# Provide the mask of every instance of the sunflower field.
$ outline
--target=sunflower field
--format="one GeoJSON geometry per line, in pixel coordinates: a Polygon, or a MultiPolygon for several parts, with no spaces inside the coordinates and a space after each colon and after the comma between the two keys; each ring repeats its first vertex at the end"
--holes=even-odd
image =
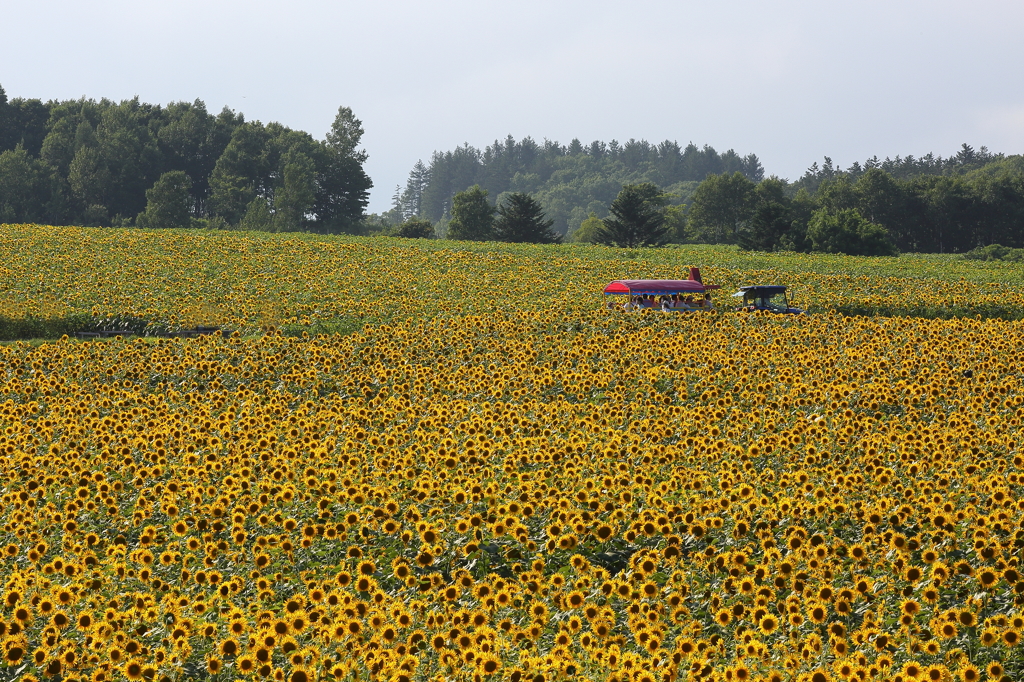
{"type": "Polygon", "coordinates": [[[705,251],[498,246],[369,239],[2,226],[2,315],[10,319],[83,314],[104,318],[134,316],[167,324],[218,323],[234,330],[193,339],[136,337],[0,343],[0,680],[383,680],[716,682],[1024,680],[1024,454],[1021,450],[1023,322],[984,317],[985,307],[1015,302],[1013,269],[934,258],[866,259],[705,251]],[[615,276],[679,277],[683,258],[702,266],[705,280],[730,286],[768,278],[793,285],[811,315],[623,313],[601,309],[600,288],[615,276]],[[839,304],[888,305],[905,310],[955,301],[978,314],[948,319],[842,315],[839,304]],[[282,324],[308,331],[337,318],[359,322],[350,334],[281,333],[282,324]]]}
{"type": "Polygon", "coordinates": [[[797,254],[749,254],[712,247],[628,250],[580,245],[547,246],[219,231],[151,230],[0,225],[0,284],[5,292],[0,304],[0,339],[27,338],[23,335],[4,335],[4,326],[19,322],[86,318],[115,326],[124,319],[162,329],[216,324],[246,334],[274,328],[316,331],[351,330],[368,323],[490,312],[506,308],[574,316],[602,305],[600,292],[610,280],[624,278],[686,278],[688,265],[699,265],[705,281],[724,286],[717,304],[727,306],[727,295],[740,284],[788,284],[800,307],[816,313],[830,311],[866,315],[1024,319],[1023,267],[1020,263],[968,261],[955,256],[911,256],[882,258],[797,254]]]}

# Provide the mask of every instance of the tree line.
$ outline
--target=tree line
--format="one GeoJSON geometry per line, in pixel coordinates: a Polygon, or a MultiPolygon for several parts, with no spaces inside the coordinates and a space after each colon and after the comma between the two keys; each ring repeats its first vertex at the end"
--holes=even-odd
{"type": "Polygon", "coordinates": [[[361,230],[371,182],[363,169],[366,153],[357,149],[364,130],[349,108],[341,107],[324,141],[279,124],[250,121],[226,107],[217,115],[208,112],[203,101],[172,103],[166,106],[143,103],[137,98],[120,102],[87,99],[43,102],[37,99],[9,98],[0,86],[0,221],[115,226],[240,228],[279,231],[351,232],[361,230]]]}
{"type": "Polygon", "coordinates": [[[548,140],[539,143],[528,137],[518,141],[509,135],[504,141],[498,140],[481,150],[467,144],[452,151],[434,153],[428,163],[417,162],[410,173],[405,187],[396,187],[391,211],[375,218],[382,224],[395,225],[414,215],[436,222],[445,221],[451,216],[452,202],[455,193],[476,185],[496,199],[507,193],[527,193],[542,204],[557,234],[572,233],[593,212],[604,212],[624,185],[650,182],[662,187],[679,203],[689,196],[701,180],[712,174],[739,172],[755,183],[764,178],[764,170],[756,154],[740,155],[731,149],[721,154],[708,144],[700,148],[691,143],[683,147],[670,139],[655,145],[645,140],[630,139],[626,143],[595,141],[585,145],[575,138],[567,146],[548,140]]]}
{"type": "MultiPolygon", "coordinates": [[[[957,153],[945,158],[930,153],[922,157],[872,158],[843,170],[834,166],[830,158],[812,165],[796,182],[765,176],[756,155],[718,154],[713,149],[630,141],[627,145],[594,143],[585,148],[575,140],[567,148],[548,141],[541,147],[528,138],[516,143],[511,137],[480,152],[467,145],[452,152],[434,154],[429,166],[417,162],[404,189],[396,190],[392,211],[376,218],[384,228],[414,219],[426,235],[424,223],[433,223],[438,236],[483,239],[496,235],[484,228],[451,232],[451,222],[466,223],[458,214],[470,193],[479,213],[487,196],[495,196],[495,212],[506,198],[530,198],[554,236],[564,240],[633,246],[678,243],[736,244],[745,249],[837,252],[884,256],[902,251],[963,253],[992,243],[1024,248],[1024,157],[996,154],[964,144],[957,153]],[[658,218],[641,229],[635,221],[648,212],[658,218]],[[616,212],[632,204],[634,218],[624,218],[616,212]],[[472,182],[471,190],[456,190],[460,182],[472,182]],[[546,171],[546,180],[529,169],[546,171]]],[[[553,241],[553,236],[538,237],[537,241],[553,241]]]]}
{"type": "Polygon", "coordinates": [[[695,192],[687,208],[683,236],[686,241],[737,244],[750,249],[841,252],[870,254],[902,251],[952,253],[963,253],[981,246],[998,243],[1011,247],[1024,246],[1024,157],[974,153],[966,144],[952,160],[933,164],[933,172],[896,176],[882,165],[813,175],[814,167],[794,184],[772,177],[755,184],[735,175],[708,177],[695,192]]]}
{"type": "Polygon", "coordinates": [[[550,242],[563,240],[634,245],[674,242],[735,244],[750,249],[884,254],[905,251],[963,253],[993,244],[1024,249],[1024,157],[998,154],[966,145],[950,156],[871,158],[841,170],[827,156],[794,182],[766,176],[758,156],[669,141],[654,144],[641,140],[561,144],[508,137],[479,150],[467,144],[415,164],[404,187],[396,187],[392,209],[380,215],[365,216],[371,182],[363,169],[367,156],[359,147],[364,128],[349,108],[341,107],[323,141],[280,124],[251,121],[226,107],[218,114],[209,113],[202,101],[152,105],[138,101],[10,99],[0,86],[0,221],[111,226],[232,228],[272,231],[302,231],[550,242]]]}

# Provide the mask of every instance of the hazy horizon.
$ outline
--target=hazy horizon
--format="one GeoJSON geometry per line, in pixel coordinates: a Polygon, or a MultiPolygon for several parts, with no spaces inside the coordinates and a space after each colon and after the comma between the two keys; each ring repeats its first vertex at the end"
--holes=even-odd
{"type": "Polygon", "coordinates": [[[626,13],[618,2],[518,3],[513,14],[498,6],[463,2],[366,4],[306,1],[282,7],[266,2],[179,3],[160,7],[119,1],[88,6],[63,1],[6,8],[7,24],[30,29],[11,33],[0,47],[0,83],[11,98],[124,100],[135,96],[155,104],[202,99],[213,113],[228,105],[251,120],[276,121],[322,139],[340,105],[350,106],[365,127],[366,170],[374,182],[369,211],[383,211],[415,162],[466,143],[481,148],[508,135],[555,140],[675,140],[757,154],[767,172],[794,180],[826,155],[842,168],[871,156],[954,154],[963,142],[1007,154],[1024,152],[1024,92],[1012,84],[1024,82],[1018,35],[1024,24],[1024,3],[870,2],[839,6],[791,0],[771,5],[742,0],[725,5],[652,1],[632,3],[626,13]]]}

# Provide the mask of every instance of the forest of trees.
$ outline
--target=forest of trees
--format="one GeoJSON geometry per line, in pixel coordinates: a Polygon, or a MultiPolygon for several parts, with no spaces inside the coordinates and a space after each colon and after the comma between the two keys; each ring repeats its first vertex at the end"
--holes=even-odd
{"type": "Polygon", "coordinates": [[[755,185],[737,177],[708,177],[695,192],[686,212],[685,236],[688,241],[731,243],[758,250],[832,251],[874,253],[898,251],[960,253],[997,242],[1010,247],[1024,247],[1024,157],[995,155],[963,145],[959,153],[945,160],[929,155],[930,163],[913,168],[914,163],[872,160],[842,172],[831,168],[827,158],[821,169],[815,165],[795,184],[771,177],[755,185]],[[840,245],[822,238],[821,225],[855,214],[861,229],[870,231],[876,247],[840,245]],[[882,237],[895,249],[877,246],[882,237]]]}
{"type": "MultiPolygon", "coordinates": [[[[560,144],[508,137],[481,150],[467,144],[416,163],[404,187],[396,187],[392,209],[380,215],[365,215],[371,181],[363,169],[367,156],[359,147],[364,128],[350,109],[342,106],[323,141],[276,123],[262,124],[226,108],[212,115],[201,101],[153,105],[138,101],[10,99],[0,86],[0,223],[29,222],[104,226],[181,227],[391,235],[424,238],[444,236],[513,241],[576,241],[635,245],[671,242],[736,244],[745,249],[888,254],[903,251],[964,253],[997,244],[1014,254],[1024,247],[1024,159],[966,145],[950,156],[871,158],[842,170],[826,157],[793,182],[766,175],[758,156],[669,141],[653,144],[643,140],[560,144]]],[[[981,251],[986,258],[1003,251],[981,251]]]]}
{"type": "Polygon", "coordinates": [[[712,148],[630,140],[627,144],[595,142],[585,147],[576,140],[566,147],[549,141],[540,146],[529,138],[518,142],[511,138],[480,151],[467,145],[450,152],[434,154],[429,165],[417,162],[405,187],[396,189],[392,211],[379,217],[382,224],[397,224],[413,216],[435,222],[438,233],[445,236],[454,196],[475,185],[494,198],[497,205],[512,192],[532,195],[553,222],[555,231],[569,241],[598,241],[606,234],[612,203],[626,188],[642,185],[664,220],[663,241],[734,244],[753,250],[827,251],[881,255],[902,251],[963,253],[990,244],[1024,248],[1024,157],[996,154],[964,144],[957,153],[945,158],[931,154],[920,157],[872,158],[841,170],[827,157],[793,183],[765,174],[755,154],[741,157],[732,150],[720,155],[712,148]]]}
{"type": "Polygon", "coordinates": [[[413,215],[441,222],[450,214],[452,198],[457,193],[477,184],[499,203],[505,193],[516,192],[530,194],[543,206],[557,233],[570,234],[593,212],[607,214],[608,208],[624,185],[651,182],[664,189],[673,204],[683,203],[705,177],[711,174],[739,172],[752,181],[761,181],[765,171],[755,154],[741,156],[731,149],[721,154],[708,145],[700,148],[691,143],[684,148],[672,140],[655,145],[643,140],[631,139],[624,143],[595,141],[585,146],[576,138],[567,146],[549,141],[538,143],[528,136],[519,142],[510,136],[504,141],[496,141],[482,151],[467,144],[446,153],[435,152],[428,165],[417,161],[404,188],[396,188],[393,210],[382,218],[396,224],[413,215]]]}
{"type": "Polygon", "coordinates": [[[172,103],[164,107],[139,102],[138,98],[117,103],[105,99],[42,102],[36,99],[9,99],[0,86],[0,221],[115,226],[243,228],[279,231],[351,232],[361,230],[371,182],[363,169],[366,153],[357,149],[364,129],[348,108],[342,107],[323,141],[276,123],[261,124],[225,108],[217,115],[209,113],[202,101],[172,103]]]}

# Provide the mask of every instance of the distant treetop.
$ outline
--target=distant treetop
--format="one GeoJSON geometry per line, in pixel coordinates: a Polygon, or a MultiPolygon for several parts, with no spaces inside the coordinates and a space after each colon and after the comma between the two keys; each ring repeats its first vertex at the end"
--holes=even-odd
{"type": "Polygon", "coordinates": [[[499,201],[505,193],[528,193],[542,205],[556,233],[563,234],[579,225],[593,210],[605,214],[623,185],[650,182],[666,189],[677,203],[687,198],[697,184],[711,174],[740,172],[755,183],[764,178],[764,170],[756,154],[740,155],[731,149],[721,154],[709,145],[699,147],[691,142],[684,147],[669,139],[656,145],[644,140],[629,139],[626,143],[594,141],[586,145],[574,138],[567,146],[548,140],[539,143],[529,136],[518,141],[509,135],[504,141],[498,140],[481,150],[467,144],[447,152],[435,152],[428,163],[418,162],[411,171],[405,188],[398,188],[394,198],[393,219],[399,221],[415,214],[437,221],[450,214],[454,195],[477,184],[499,201]]]}

